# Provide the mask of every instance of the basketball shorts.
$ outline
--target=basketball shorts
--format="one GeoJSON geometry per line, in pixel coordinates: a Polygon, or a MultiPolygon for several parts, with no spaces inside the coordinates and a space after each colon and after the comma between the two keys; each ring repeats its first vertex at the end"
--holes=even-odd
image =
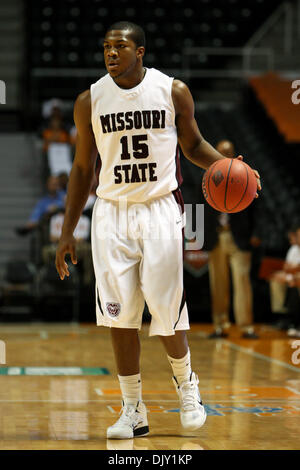
{"type": "Polygon", "coordinates": [[[176,330],[189,330],[189,323],[183,283],[183,215],[178,202],[179,190],[165,196],[142,204],[110,201],[98,198],[94,204],[91,233],[92,252],[96,283],[96,311],[97,325],[111,327],[141,329],[145,300],[151,316],[149,336],[157,335],[166,336],[174,335],[176,330]]]}

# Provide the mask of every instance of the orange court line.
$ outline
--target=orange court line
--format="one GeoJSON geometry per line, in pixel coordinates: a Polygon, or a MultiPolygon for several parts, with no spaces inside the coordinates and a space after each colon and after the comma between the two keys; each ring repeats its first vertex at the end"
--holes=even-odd
{"type": "MultiPolygon", "coordinates": [[[[160,413],[164,411],[164,407],[163,406],[155,405],[147,405],[147,411],[153,413],[158,412],[160,413]]],[[[113,410],[115,413],[119,413],[121,411],[122,407],[117,405],[112,405],[114,406],[110,406],[109,409],[113,410]]]]}
{"type": "MultiPolygon", "coordinates": [[[[238,396],[236,395],[245,396],[252,395],[256,398],[296,398],[300,399],[300,395],[284,387],[255,387],[250,386],[245,391],[244,387],[240,389],[238,388],[227,388],[215,390],[208,390],[202,389],[201,391],[202,395],[224,395],[226,396],[231,395],[238,396]]],[[[162,394],[166,395],[170,394],[173,395],[177,392],[174,390],[143,390],[144,395],[152,395],[162,394]]],[[[118,389],[100,389],[104,395],[121,395],[121,391],[118,389]]]]}
{"type": "Polygon", "coordinates": [[[201,392],[203,394],[220,394],[241,395],[256,395],[256,398],[296,398],[300,399],[300,395],[284,387],[260,387],[250,386],[245,390],[244,388],[240,389],[239,388],[221,389],[211,391],[202,389],[201,392]]]}
{"type": "MultiPolygon", "coordinates": [[[[228,337],[227,337],[223,347],[226,347],[228,343],[232,344],[239,347],[251,349],[255,353],[260,354],[271,360],[276,360],[288,365],[297,368],[292,362],[292,355],[295,350],[291,347],[295,340],[287,337],[286,331],[272,330],[272,328],[266,328],[267,325],[260,324],[254,326],[260,338],[255,341],[241,338],[241,333],[239,329],[236,325],[232,325],[228,330],[228,337]]],[[[213,331],[213,326],[210,324],[202,324],[198,324],[192,325],[191,331],[208,334],[213,331]]],[[[300,366],[298,366],[299,370],[300,372],[300,366]]]]}
{"type": "MultiPolygon", "coordinates": [[[[176,393],[176,391],[174,390],[143,390],[143,395],[145,394],[149,395],[150,394],[172,394],[172,395],[176,393]]],[[[121,395],[121,391],[117,389],[101,389],[104,395],[121,395]]]]}

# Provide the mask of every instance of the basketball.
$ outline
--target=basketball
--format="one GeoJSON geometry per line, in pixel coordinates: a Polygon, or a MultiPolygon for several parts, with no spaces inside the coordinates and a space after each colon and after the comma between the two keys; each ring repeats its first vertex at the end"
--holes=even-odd
{"type": "Polygon", "coordinates": [[[204,174],[202,184],[202,188],[205,199],[213,208],[221,212],[231,213],[240,212],[249,206],[255,197],[257,190],[257,180],[253,171],[245,162],[237,159],[225,158],[214,163],[208,168],[204,174]]]}

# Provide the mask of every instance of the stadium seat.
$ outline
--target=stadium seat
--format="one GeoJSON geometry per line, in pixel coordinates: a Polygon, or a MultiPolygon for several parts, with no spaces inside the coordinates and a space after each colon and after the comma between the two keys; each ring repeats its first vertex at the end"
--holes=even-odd
{"type": "Polygon", "coordinates": [[[35,286],[37,270],[35,266],[30,262],[22,260],[12,260],[6,263],[3,278],[3,280],[0,286],[0,295],[1,301],[0,314],[30,314],[34,312],[35,304],[35,286]]]}
{"type": "Polygon", "coordinates": [[[49,264],[41,267],[38,272],[37,277],[37,291],[38,307],[41,314],[50,306],[54,314],[55,308],[62,305],[66,307],[68,312],[70,308],[72,321],[78,322],[79,316],[79,298],[80,280],[79,275],[75,267],[71,263],[69,266],[70,277],[66,277],[63,282],[60,280],[54,264],[49,264]]]}

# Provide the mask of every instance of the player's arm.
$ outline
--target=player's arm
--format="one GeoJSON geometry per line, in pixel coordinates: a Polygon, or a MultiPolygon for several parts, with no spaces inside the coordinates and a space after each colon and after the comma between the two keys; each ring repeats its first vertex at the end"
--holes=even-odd
{"type": "Polygon", "coordinates": [[[179,80],[174,80],[172,88],[172,97],[176,114],[176,124],[178,137],[178,141],[185,157],[198,166],[206,169],[214,162],[221,159],[226,158],[205,140],[201,134],[194,116],[194,101],[189,89],[184,83],[179,80]]]}
{"type": "Polygon", "coordinates": [[[77,129],[76,148],[74,160],[68,184],[65,214],[61,235],[56,254],[56,267],[61,279],[64,279],[65,275],[69,275],[68,267],[65,261],[65,254],[71,253],[71,259],[74,264],[77,262],[76,258],[75,247],[76,241],[73,234],[89,195],[95,172],[95,166],[97,154],[97,149],[91,123],[91,104],[90,91],[88,90],[78,96],[74,106],[74,121],[77,129]]]}

